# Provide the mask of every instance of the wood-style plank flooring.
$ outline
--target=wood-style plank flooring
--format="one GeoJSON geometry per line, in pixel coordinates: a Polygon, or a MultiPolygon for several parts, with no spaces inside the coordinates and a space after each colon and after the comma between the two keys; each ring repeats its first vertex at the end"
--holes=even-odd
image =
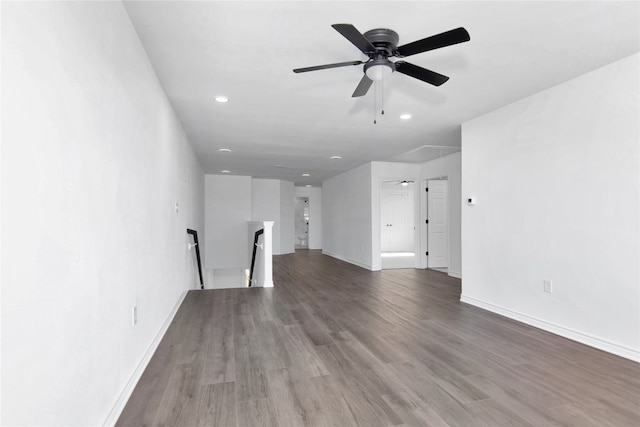
{"type": "Polygon", "coordinates": [[[439,272],[413,269],[370,272],[309,250],[274,258],[274,288],[190,291],[118,421],[118,426],[419,426],[640,426],[640,365],[459,302],[460,281],[439,272]]]}

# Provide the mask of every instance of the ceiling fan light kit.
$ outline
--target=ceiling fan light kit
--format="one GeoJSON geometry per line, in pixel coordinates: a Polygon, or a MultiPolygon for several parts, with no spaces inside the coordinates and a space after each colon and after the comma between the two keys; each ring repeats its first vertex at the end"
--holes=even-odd
{"type": "Polygon", "coordinates": [[[392,74],[393,70],[392,64],[387,60],[381,59],[377,59],[369,62],[365,63],[364,68],[365,73],[367,77],[371,80],[375,82],[385,80],[392,74]]]}

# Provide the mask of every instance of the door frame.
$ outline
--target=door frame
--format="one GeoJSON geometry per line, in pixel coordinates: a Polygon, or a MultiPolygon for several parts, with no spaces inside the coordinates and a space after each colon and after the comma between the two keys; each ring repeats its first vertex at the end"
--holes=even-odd
{"type": "MultiPolygon", "coordinates": [[[[373,235],[378,237],[374,240],[373,251],[373,266],[372,270],[376,271],[381,270],[382,261],[381,254],[381,230],[382,216],[380,198],[382,186],[383,182],[396,181],[401,181],[405,180],[414,182],[414,253],[419,255],[421,246],[420,235],[422,228],[419,223],[421,216],[421,207],[420,202],[421,200],[419,184],[421,182],[419,177],[415,177],[405,175],[401,176],[387,176],[379,177],[375,191],[376,197],[372,202],[377,204],[377,216],[371,223],[373,235]]],[[[414,268],[421,268],[421,258],[418,256],[414,256],[414,268]]]]}

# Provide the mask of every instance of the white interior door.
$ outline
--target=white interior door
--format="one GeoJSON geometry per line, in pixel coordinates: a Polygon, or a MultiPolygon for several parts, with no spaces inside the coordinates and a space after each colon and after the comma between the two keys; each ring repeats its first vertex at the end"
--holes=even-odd
{"type": "Polygon", "coordinates": [[[392,249],[396,246],[395,235],[393,231],[392,225],[394,221],[395,208],[394,200],[388,193],[383,191],[381,195],[381,252],[389,252],[394,250],[392,249]]]}
{"type": "Polygon", "coordinates": [[[388,185],[383,185],[380,202],[381,208],[381,252],[414,252],[415,227],[414,204],[414,194],[412,186],[404,187],[393,184],[388,185]]]}
{"type": "Polygon", "coordinates": [[[448,190],[448,181],[444,180],[429,180],[428,185],[427,199],[428,221],[427,225],[428,237],[428,268],[437,268],[448,267],[448,190]]]}

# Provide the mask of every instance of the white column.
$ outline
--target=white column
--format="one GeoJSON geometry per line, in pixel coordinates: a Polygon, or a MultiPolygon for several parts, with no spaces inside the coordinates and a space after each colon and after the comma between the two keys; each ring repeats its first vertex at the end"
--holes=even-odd
{"type": "Polygon", "coordinates": [[[276,221],[263,221],[264,229],[264,273],[262,276],[264,279],[262,286],[265,287],[273,287],[274,285],[273,281],[272,254],[272,236],[273,226],[276,221]]]}

